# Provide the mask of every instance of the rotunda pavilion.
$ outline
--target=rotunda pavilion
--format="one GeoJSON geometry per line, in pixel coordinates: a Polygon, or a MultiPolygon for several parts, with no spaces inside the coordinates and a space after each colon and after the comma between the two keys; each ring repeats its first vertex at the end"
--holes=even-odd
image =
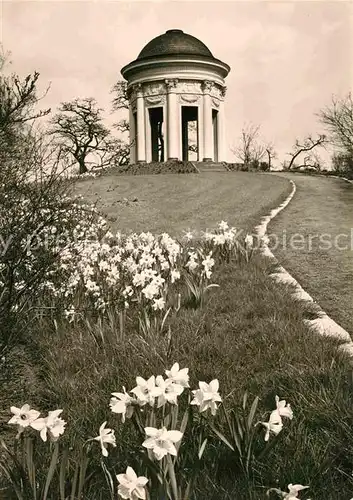
{"type": "Polygon", "coordinates": [[[215,58],[203,42],[179,29],[171,29],[151,40],[142,50],[136,59],[122,68],[121,73],[127,81],[127,91],[129,104],[130,145],[131,143],[130,163],[173,160],[188,160],[190,153],[190,122],[194,122],[193,132],[195,142],[193,151],[197,161],[225,161],[225,131],[224,100],[226,92],[225,79],[231,69],[227,64],[215,58]]]}

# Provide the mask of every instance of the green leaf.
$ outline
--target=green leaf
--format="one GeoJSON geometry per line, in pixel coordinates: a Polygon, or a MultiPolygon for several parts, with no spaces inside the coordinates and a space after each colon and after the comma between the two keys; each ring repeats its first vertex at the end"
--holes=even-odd
{"type": "Polygon", "coordinates": [[[80,467],[79,480],[78,487],[78,491],[77,495],[79,499],[82,497],[83,490],[86,478],[86,473],[89,460],[87,453],[84,453],[84,451],[82,451],[80,467]]]}
{"type": "Polygon", "coordinates": [[[222,433],[215,428],[211,423],[210,426],[210,427],[217,436],[233,451],[235,451],[234,447],[231,444],[222,433]]]}
{"type": "Polygon", "coordinates": [[[259,400],[259,398],[260,397],[256,396],[252,404],[248,418],[247,422],[248,430],[249,432],[251,429],[252,425],[257,408],[259,400]]]}
{"type": "Polygon", "coordinates": [[[69,451],[67,447],[63,450],[60,463],[59,481],[60,499],[61,500],[66,500],[65,491],[66,471],[67,466],[68,462],[68,455],[69,451]]]}
{"type": "Polygon", "coordinates": [[[74,475],[72,483],[71,493],[71,497],[70,500],[75,500],[76,494],[77,483],[79,471],[79,465],[80,464],[76,463],[74,475]]]}
{"type": "Polygon", "coordinates": [[[48,491],[56,468],[59,452],[59,443],[55,441],[54,445],[54,449],[51,460],[48,472],[43,495],[43,500],[46,500],[47,498],[48,491]]]}
{"type": "Polygon", "coordinates": [[[203,454],[207,443],[207,438],[205,438],[199,450],[198,455],[199,460],[201,460],[203,454]]]}
{"type": "Polygon", "coordinates": [[[35,470],[35,466],[33,460],[33,453],[34,449],[33,445],[33,441],[30,437],[26,437],[25,440],[25,457],[26,463],[29,482],[31,486],[33,494],[33,500],[37,499],[36,477],[35,470]]]}

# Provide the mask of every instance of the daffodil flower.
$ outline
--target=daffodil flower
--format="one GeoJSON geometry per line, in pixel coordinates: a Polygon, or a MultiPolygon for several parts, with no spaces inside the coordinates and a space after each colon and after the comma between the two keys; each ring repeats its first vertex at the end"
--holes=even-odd
{"type": "Polygon", "coordinates": [[[175,444],[181,440],[183,435],[180,431],[174,430],[169,431],[164,427],[158,429],[151,427],[146,427],[145,431],[147,438],[141,445],[148,449],[152,449],[154,455],[157,460],[161,460],[165,456],[168,454],[175,456],[177,455],[175,444]]]}
{"type": "Polygon", "coordinates": [[[187,388],[189,387],[189,377],[188,373],[189,369],[187,368],[180,369],[179,364],[180,363],[174,363],[170,370],[165,370],[165,374],[167,375],[168,379],[172,381],[177,384],[180,384],[182,387],[187,388]]]}
{"type": "Polygon", "coordinates": [[[29,404],[25,404],[20,408],[12,406],[10,409],[12,414],[14,414],[8,422],[8,424],[17,424],[21,428],[27,427],[40,416],[40,412],[30,408],[29,404]]]}
{"type": "Polygon", "coordinates": [[[60,435],[64,433],[66,423],[63,419],[59,417],[63,410],[59,409],[57,410],[48,412],[48,416],[44,418],[39,418],[30,424],[32,428],[40,432],[40,436],[44,442],[46,442],[48,434],[51,441],[57,441],[60,435]]]}
{"type": "Polygon", "coordinates": [[[252,248],[253,246],[254,239],[252,235],[247,234],[244,240],[245,244],[248,248],[252,248]]]}
{"type": "Polygon", "coordinates": [[[156,388],[152,390],[151,395],[158,397],[157,406],[158,408],[165,405],[167,401],[172,404],[177,404],[177,397],[183,393],[184,387],[181,385],[176,383],[170,379],[164,380],[162,376],[156,376],[156,388]]]}
{"type": "Polygon", "coordinates": [[[276,493],[280,496],[285,500],[294,500],[298,498],[298,496],[299,492],[305,489],[309,488],[309,486],[303,486],[299,484],[294,484],[294,486],[291,482],[288,486],[288,492],[283,492],[283,491],[276,488],[270,488],[267,492],[267,496],[272,491],[276,493]]]}
{"type": "Polygon", "coordinates": [[[276,407],[278,412],[281,417],[286,417],[290,419],[294,418],[293,417],[293,412],[290,406],[290,404],[286,404],[286,401],[284,400],[280,400],[280,399],[276,394],[275,399],[276,403],[276,407]]]}
{"type": "Polygon", "coordinates": [[[140,499],[145,500],[146,498],[146,493],[145,486],[149,480],[143,476],[137,477],[136,473],[132,467],[128,466],[125,474],[120,474],[116,475],[117,480],[119,484],[118,487],[118,495],[123,499],[136,500],[140,499]]]}
{"type": "Polygon", "coordinates": [[[228,223],[222,220],[218,225],[219,229],[223,231],[226,231],[229,227],[228,223]]]}
{"type": "Polygon", "coordinates": [[[279,410],[275,410],[271,412],[270,417],[268,422],[261,422],[261,423],[266,429],[265,437],[265,441],[268,441],[271,433],[275,435],[278,435],[281,431],[283,427],[283,425],[281,417],[278,411],[279,410]]]}
{"type": "Polygon", "coordinates": [[[194,398],[190,404],[199,406],[199,411],[202,412],[211,409],[211,414],[214,416],[217,410],[217,402],[222,402],[222,399],[218,392],[219,388],[219,383],[217,379],[213,379],[209,384],[203,381],[199,382],[199,389],[193,390],[194,398]]]}
{"type": "Polygon", "coordinates": [[[109,404],[111,411],[115,413],[122,413],[122,421],[124,424],[126,418],[131,418],[134,410],[134,404],[137,401],[127,393],[125,387],[123,387],[123,393],[116,392],[112,393],[112,397],[109,404]]]}
{"type": "Polygon", "coordinates": [[[113,430],[109,428],[105,428],[107,422],[104,422],[100,427],[99,432],[99,436],[98,436],[93,439],[97,441],[100,443],[103,456],[108,457],[108,453],[107,449],[109,443],[110,444],[114,447],[116,447],[116,439],[114,434],[114,430],[113,430]]]}
{"type": "Polygon", "coordinates": [[[131,392],[136,395],[138,401],[142,406],[146,404],[153,406],[155,401],[155,397],[159,396],[162,392],[160,388],[156,388],[155,379],[154,375],[147,380],[146,380],[139,376],[136,379],[137,386],[129,392],[131,392]]]}

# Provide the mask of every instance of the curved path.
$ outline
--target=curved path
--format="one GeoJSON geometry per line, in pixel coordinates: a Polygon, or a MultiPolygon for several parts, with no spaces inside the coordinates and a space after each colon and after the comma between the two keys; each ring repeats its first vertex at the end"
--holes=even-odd
{"type": "Polygon", "coordinates": [[[270,222],[268,229],[269,247],[280,263],[319,304],[328,315],[353,335],[353,185],[340,179],[292,174],[274,174],[294,180],[297,188],[296,193],[289,205],[270,222]]]}

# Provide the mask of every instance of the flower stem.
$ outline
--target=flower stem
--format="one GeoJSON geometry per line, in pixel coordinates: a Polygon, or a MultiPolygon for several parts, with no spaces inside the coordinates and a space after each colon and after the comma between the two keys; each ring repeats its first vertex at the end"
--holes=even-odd
{"type": "Polygon", "coordinates": [[[172,488],[174,499],[174,500],[178,500],[178,491],[177,484],[174,467],[171,456],[168,453],[167,458],[168,466],[168,470],[172,488]]]}

